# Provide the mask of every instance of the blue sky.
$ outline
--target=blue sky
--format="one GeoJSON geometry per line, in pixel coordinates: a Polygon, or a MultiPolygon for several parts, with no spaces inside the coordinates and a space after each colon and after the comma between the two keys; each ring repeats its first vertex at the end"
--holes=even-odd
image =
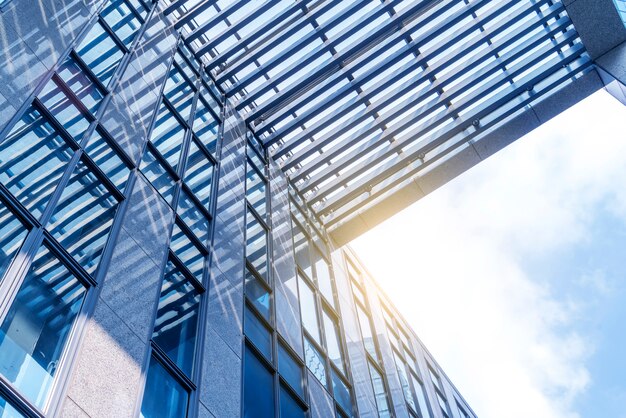
{"type": "Polygon", "coordinates": [[[353,242],[352,245],[404,315],[481,418],[626,418],[626,280],[626,108],[604,91],[600,91],[353,242]],[[378,246],[379,242],[397,242],[395,246],[378,246]]]}

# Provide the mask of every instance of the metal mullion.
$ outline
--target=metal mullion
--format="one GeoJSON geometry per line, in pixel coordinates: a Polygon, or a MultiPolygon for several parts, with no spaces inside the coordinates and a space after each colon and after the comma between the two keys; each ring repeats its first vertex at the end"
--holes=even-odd
{"type": "MultiPolygon", "coordinates": [[[[206,34],[207,29],[213,26],[222,21],[224,21],[231,15],[236,12],[241,8],[245,6],[249,6],[249,3],[242,1],[229,4],[226,8],[221,10],[215,15],[210,18],[199,26],[189,34],[185,37],[186,41],[190,43],[202,36],[206,34]]],[[[228,27],[232,27],[232,25],[228,24],[228,27]]]]}
{"type": "Polygon", "coordinates": [[[207,290],[203,284],[191,273],[184,263],[176,254],[171,248],[168,248],[168,256],[176,267],[180,270],[183,275],[194,287],[197,292],[201,295],[206,294],[207,290]]]}
{"type": "Polygon", "coordinates": [[[258,273],[254,267],[246,257],[245,259],[245,265],[247,270],[258,280],[262,283],[262,287],[271,295],[275,292],[274,291],[266,279],[265,279],[258,273]]]}
{"type": "MultiPolygon", "coordinates": [[[[274,326],[271,323],[271,321],[266,319],[259,311],[249,299],[246,295],[244,303],[247,309],[251,310],[253,314],[256,318],[268,332],[272,336],[275,332],[274,326]]],[[[270,319],[274,318],[270,314],[270,319]]],[[[272,339],[272,345],[274,345],[273,338],[272,339]]],[[[273,353],[273,358],[275,358],[275,353],[273,353]]]]}
{"type": "Polygon", "coordinates": [[[270,228],[268,224],[250,203],[246,197],[246,205],[247,207],[251,212],[255,218],[261,225],[267,234],[267,238],[269,241],[269,234],[270,228]]]}
{"type": "MultiPolygon", "coordinates": [[[[136,166],[134,162],[130,159],[126,153],[116,141],[112,137],[108,132],[104,126],[98,124],[95,129],[109,147],[113,149],[115,153],[126,166],[132,171],[136,166]]],[[[89,140],[83,145],[83,149],[88,145],[90,140],[94,137],[91,134],[89,140]]],[[[87,151],[84,153],[88,155],[87,151]]]]}
{"type": "MultiPolygon", "coordinates": [[[[361,174],[365,167],[357,167],[351,166],[357,159],[367,155],[356,151],[371,149],[386,142],[386,139],[397,134],[404,133],[406,129],[412,127],[417,120],[425,120],[431,113],[436,112],[428,121],[428,126],[424,128],[424,122],[418,131],[430,131],[446,121],[449,114],[448,110],[442,117],[439,110],[446,102],[463,94],[468,87],[473,87],[502,68],[503,63],[496,62],[494,66],[489,68],[480,75],[464,80],[465,85],[461,85],[443,95],[440,95],[421,106],[420,111],[414,111],[410,118],[360,145],[354,152],[333,163],[329,168],[329,172],[335,173],[341,170],[348,169],[338,177],[337,184],[343,184],[361,174]]],[[[458,112],[471,105],[476,98],[496,90],[509,82],[513,74],[520,74],[533,65],[548,57],[555,51],[553,47],[544,47],[542,54],[533,54],[524,61],[516,64],[516,69],[508,74],[502,73],[497,78],[497,82],[493,80],[480,91],[475,91],[469,96],[462,98],[460,103],[455,104],[458,112]]],[[[373,155],[367,156],[375,161],[380,161],[408,144],[412,140],[406,138],[400,141],[396,141],[386,149],[376,151],[373,155]]],[[[432,90],[425,88],[422,94],[405,101],[400,109],[394,110],[394,115],[399,115],[415,103],[431,95],[432,90]]],[[[307,192],[330,176],[324,173],[304,182],[301,187],[302,191],[307,192]]],[[[333,186],[326,185],[308,197],[311,203],[316,202],[329,194],[333,186]]],[[[475,117],[480,119],[480,113],[487,113],[484,109],[475,117]]],[[[487,107],[493,110],[499,106],[492,105],[487,107]]],[[[575,31],[571,31],[570,37],[576,37],[575,31]]],[[[513,92],[521,92],[520,88],[513,88],[513,92]]],[[[521,50],[518,54],[523,55],[528,50],[521,50]]],[[[530,81],[526,81],[524,85],[535,84],[530,81]]],[[[504,96],[511,99],[512,92],[504,96]]],[[[531,80],[542,80],[538,77],[532,77],[531,80]]],[[[293,178],[298,179],[301,175],[296,174],[293,178]]],[[[434,148],[431,144],[423,147],[434,148]]],[[[363,179],[358,182],[363,184],[363,179]]],[[[352,189],[357,188],[353,184],[352,189]]],[[[569,54],[573,55],[570,49],[569,54]]]]}
{"type": "MultiPolygon", "coordinates": [[[[124,56],[129,54],[130,50],[119,37],[112,28],[108,24],[103,17],[99,16],[98,21],[102,26],[107,33],[122,52],[124,56]]],[[[135,39],[133,39],[133,43],[135,42],[137,37],[138,33],[135,34],[135,39]]],[[[110,81],[108,85],[113,85],[110,81]]],[[[118,66],[119,68],[119,63],[118,66]]]]}
{"type": "MultiPolygon", "coordinates": [[[[281,386],[288,391],[290,395],[294,398],[301,408],[302,408],[307,412],[310,408],[306,401],[304,399],[303,395],[300,395],[279,372],[277,374],[279,378],[279,390],[281,386]]],[[[285,418],[284,416],[280,418],[285,418]]],[[[307,366],[303,366],[304,368],[307,366]]],[[[285,417],[288,418],[290,417],[285,417]]]]}
{"type": "MultiPolygon", "coordinates": [[[[201,1],[197,4],[191,9],[186,11],[174,24],[174,28],[178,31],[185,25],[193,21],[195,25],[194,19],[199,16],[204,12],[217,3],[217,0],[204,0],[206,1],[201,1]]],[[[172,12],[177,8],[184,4],[184,1],[179,4],[178,5],[178,1],[171,5],[166,10],[168,14],[172,12]],[[173,10],[168,10],[175,5],[177,6],[171,9],[173,10]]]]}
{"type": "MultiPolygon", "coordinates": [[[[178,111],[167,96],[163,95],[162,98],[162,102],[174,117],[184,130],[186,131],[191,129],[188,122],[180,115],[178,111]]],[[[159,109],[158,111],[158,107],[156,112],[158,118],[159,109]]],[[[193,108],[193,102],[192,105],[193,108]]]]}
{"type": "MultiPolygon", "coordinates": [[[[170,165],[161,154],[151,140],[146,141],[147,146],[158,161],[163,167],[167,173],[173,177],[174,183],[180,182],[181,180],[177,172],[170,165]]],[[[146,179],[150,184],[151,182],[147,178],[146,179]]]]}
{"type": "Polygon", "coordinates": [[[30,418],[45,418],[45,415],[34,405],[20,393],[20,391],[13,387],[12,383],[7,380],[1,373],[0,376],[0,395],[6,398],[9,404],[27,417],[30,418]]]}
{"type": "Polygon", "coordinates": [[[140,12],[135,8],[133,4],[129,1],[124,0],[124,3],[129,9],[135,18],[139,21],[141,27],[145,22],[147,21],[142,17],[140,12]]]}
{"type": "Polygon", "coordinates": [[[180,369],[176,363],[169,358],[163,349],[151,338],[150,343],[152,351],[151,355],[160,363],[171,376],[175,378],[187,392],[195,391],[197,388],[194,382],[180,369]]]}
{"type": "MultiPolygon", "coordinates": [[[[197,88],[198,80],[196,80],[196,86],[195,90],[192,90],[193,94],[192,102],[190,112],[189,120],[185,122],[184,128],[185,130],[181,147],[181,154],[179,158],[178,168],[181,180],[185,178],[185,174],[188,162],[189,153],[191,144],[190,144],[193,140],[193,132],[192,127],[199,95],[199,89],[197,88]]],[[[163,99],[169,101],[164,95],[163,99]]]]}
{"type": "Polygon", "coordinates": [[[202,213],[209,221],[210,222],[212,222],[213,218],[213,217],[209,211],[199,200],[195,194],[187,184],[183,181],[181,185],[182,190],[183,190],[198,208],[202,213]]]}
{"type": "Polygon", "coordinates": [[[42,227],[43,240],[41,244],[45,245],[61,263],[66,268],[72,273],[85,288],[86,292],[91,288],[97,287],[97,282],[84,269],[52,235],[49,231],[42,227]]]}
{"type": "MultiPolygon", "coordinates": [[[[206,89],[208,95],[210,95],[221,108],[221,99],[216,98],[212,92],[208,84],[201,76],[200,78],[202,86],[200,86],[206,89]]],[[[216,113],[215,109],[210,105],[207,102],[203,97],[202,100],[211,114],[214,118],[214,119],[220,123],[224,122],[221,119],[221,115],[216,113]]],[[[202,88],[198,89],[202,91],[202,88]]]]}
{"type": "MultiPolygon", "coordinates": [[[[481,129],[470,133],[452,147],[439,154],[419,167],[410,169],[410,171],[404,174],[385,185],[381,190],[372,191],[369,196],[362,200],[357,202],[353,201],[344,203],[342,209],[341,216],[329,215],[330,219],[326,219],[326,226],[330,228],[337,223],[346,219],[350,219],[355,216],[355,211],[359,208],[374,201],[400,184],[404,181],[414,176],[418,172],[433,164],[458,147],[467,143],[477,135],[495,126],[539,97],[545,94],[554,88],[575,76],[576,73],[584,72],[592,65],[590,61],[586,61],[578,64],[574,70],[562,76],[548,87],[540,92],[539,94],[531,95],[520,104],[508,110],[490,123],[485,125],[481,125],[481,129]]],[[[455,134],[447,134],[451,139],[455,134]]],[[[575,60],[568,65],[576,62],[575,60]]],[[[461,130],[456,135],[463,131],[461,130]]]]}
{"type": "Polygon", "coordinates": [[[71,49],[70,55],[90,81],[102,92],[105,97],[110,94],[109,90],[106,87],[95,75],[91,69],[84,61],[81,56],[77,53],[75,49],[71,49]]]}
{"type": "Polygon", "coordinates": [[[195,235],[182,219],[176,212],[175,215],[175,223],[185,234],[190,240],[198,249],[202,254],[205,258],[209,252],[205,245],[201,243],[201,242],[195,235]]]}

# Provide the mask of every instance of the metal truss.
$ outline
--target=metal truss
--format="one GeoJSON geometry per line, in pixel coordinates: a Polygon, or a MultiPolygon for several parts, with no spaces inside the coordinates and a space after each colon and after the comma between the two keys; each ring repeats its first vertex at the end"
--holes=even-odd
{"type": "Polygon", "coordinates": [[[587,72],[592,64],[560,0],[263,0],[237,1],[219,0],[174,0],[166,7],[190,48],[205,64],[211,76],[244,117],[248,125],[278,163],[307,204],[329,230],[350,220],[360,210],[375,206],[420,176],[516,114],[587,72]]]}

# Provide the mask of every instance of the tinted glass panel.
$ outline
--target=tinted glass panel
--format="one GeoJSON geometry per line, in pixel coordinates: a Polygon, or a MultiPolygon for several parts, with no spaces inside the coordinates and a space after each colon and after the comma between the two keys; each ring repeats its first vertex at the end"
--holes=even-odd
{"type": "MultiPolygon", "coordinates": [[[[216,150],[217,137],[219,125],[217,121],[209,110],[209,104],[205,99],[208,95],[208,93],[203,94],[204,87],[201,91],[200,99],[197,104],[193,127],[193,130],[196,134],[202,143],[210,152],[214,154],[216,150]]],[[[219,114],[219,110],[217,110],[216,114],[219,114]]],[[[214,109],[218,109],[217,105],[214,109]]]]}
{"type": "Polygon", "coordinates": [[[174,178],[165,168],[149,148],[147,148],[144,154],[140,169],[146,177],[160,194],[164,197],[167,202],[171,204],[174,194],[174,178]]]}
{"type": "Polygon", "coordinates": [[[204,256],[200,250],[183,230],[175,223],[173,230],[170,246],[171,249],[178,257],[195,277],[198,281],[202,282],[202,277],[204,262],[204,256]]]}
{"type": "Polygon", "coordinates": [[[341,348],[339,339],[337,326],[334,320],[325,312],[323,313],[324,319],[324,328],[326,340],[326,346],[328,355],[330,359],[340,370],[344,371],[341,348]]]}
{"type": "Polygon", "coordinates": [[[164,104],[161,104],[158,115],[151,138],[152,142],[171,167],[177,169],[183,142],[185,132],[183,127],[176,118],[164,104]]]}
{"type": "Polygon", "coordinates": [[[98,166],[104,173],[117,187],[120,191],[124,190],[130,171],[113,147],[103,138],[96,129],[92,135],[85,149],[87,154],[98,166]]]}
{"type": "Polygon", "coordinates": [[[313,249],[313,259],[315,260],[315,264],[317,283],[320,291],[327,301],[334,307],[334,301],[332,280],[329,268],[327,261],[323,258],[321,256],[317,250],[313,249]]]}
{"type": "Polygon", "coordinates": [[[314,376],[325,386],[327,385],[326,374],[326,368],[324,359],[317,349],[314,346],[306,337],[304,340],[305,356],[305,360],[307,368],[311,371],[314,376]]]}
{"type": "Polygon", "coordinates": [[[251,212],[248,211],[247,217],[246,242],[246,257],[260,275],[267,280],[267,233],[264,228],[251,212]]]}
{"type": "Polygon", "coordinates": [[[189,120],[194,94],[194,90],[192,86],[193,81],[188,81],[174,64],[170,71],[169,77],[166,83],[164,94],[172,105],[185,121],[189,120]]]}
{"type": "Polygon", "coordinates": [[[415,376],[411,375],[411,378],[418,402],[419,408],[423,418],[431,418],[432,416],[428,407],[428,403],[427,402],[425,393],[425,389],[422,383],[418,381],[418,380],[415,376]]]}
{"type": "Polygon", "coordinates": [[[246,347],[246,353],[244,363],[244,410],[243,414],[244,418],[274,418],[274,381],[272,375],[251,350],[250,348],[246,347]]]}
{"type": "Polygon", "coordinates": [[[280,418],[305,418],[305,411],[300,405],[286,389],[281,386],[280,391],[280,418]]]}
{"type": "Polygon", "coordinates": [[[85,38],[77,48],[77,52],[102,83],[106,85],[110,80],[114,72],[123,56],[123,53],[108,33],[104,29],[100,23],[96,22],[85,38]]]}
{"type": "Polygon", "coordinates": [[[405,366],[401,359],[400,360],[394,351],[393,355],[397,370],[400,380],[405,398],[406,401],[415,411],[416,407],[415,401],[411,391],[405,366]]]}
{"type": "Polygon", "coordinates": [[[347,386],[343,380],[333,370],[332,375],[333,389],[334,397],[336,401],[346,413],[350,413],[352,409],[350,392],[347,386]]]}
{"type": "Polygon", "coordinates": [[[369,368],[377,406],[379,418],[386,418],[391,416],[388,401],[387,395],[383,379],[381,375],[375,367],[368,363],[369,368]]]}
{"type": "Polygon", "coordinates": [[[313,279],[312,273],[311,262],[309,251],[309,245],[308,240],[304,233],[298,225],[294,221],[293,226],[293,235],[295,254],[296,261],[298,265],[306,274],[309,278],[313,279]]]}
{"type": "Polygon", "coordinates": [[[179,198],[177,212],[183,221],[191,230],[194,235],[205,245],[207,245],[209,228],[209,221],[199,207],[195,200],[182,188],[179,198]]]}
{"type": "Polygon", "coordinates": [[[127,47],[129,47],[136,33],[140,27],[141,23],[134,14],[124,0],[112,0],[103,10],[100,15],[127,47]]]}
{"type": "Polygon", "coordinates": [[[295,391],[301,395],[303,395],[302,378],[302,368],[287,351],[281,344],[279,344],[278,351],[278,366],[280,375],[284,378],[295,391]]]}
{"type": "Polygon", "coordinates": [[[77,166],[56,207],[48,228],[51,233],[82,266],[91,274],[95,272],[108,237],[118,202],[96,176],[81,160],[77,166]]]}
{"type": "Polygon", "coordinates": [[[168,261],[166,266],[154,329],[153,339],[168,356],[173,361],[190,377],[194,361],[200,294],[189,281],[172,262],[168,261]]]}
{"type": "Polygon", "coordinates": [[[84,105],[94,114],[103,97],[103,94],[83,69],[78,64],[71,56],[58,68],[57,72],[58,74],[84,105]]]}
{"type": "Polygon", "coordinates": [[[248,201],[261,217],[265,218],[266,214],[266,183],[252,167],[249,167],[247,172],[246,195],[248,201]]]}
{"type": "Polygon", "coordinates": [[[320,335],[319,326],[317,320],[317,308],[314,293],[310,286],[301,278],[299,278],[300,300],[301,313],[303,326],[316,341],[320,342],[320,335]]]}
{"type": "Polygon", "coordinates": [[[25,418],[25,416],[19,412],[0,394],[0,418],[25,418]]]}
{"type": "Polygon", "coordinates": [[[191,141],[189,151],[185,176],[185,181],[190,188],[203,205],[210,210],[210,205],[211,184],[213,176],[214,165],[194,141],[191,141]]]}
{"type": "Polygon", "coordinates": [[[67,144],[41,115],[38,111],[30,107],[6,138],[0,145],[0,180],[23,205],[35,216],[39,218],[43,212],[45,206],[73,153],[67,144]]]}
{"type": "Polygon", "coordinates": [[[254,344],[268,359],[272,360],[272,340],[270,332],[260,321],[252,311],[246,306],[245,310],[244,331],[246,335],[254,344]]]}
{"type": "Polygon", "coordinates": [[[55,79],[51,79],[38,96],[38,97],[55,118],[76,141],[80,141],[89,124],[84,115],[59,87],[55,79]]]}
{"type": "Polygon", "coordinates": [[[246,296],[253,304],[258,311],[263,315],[265,319],[269,321],[270,315],[270,295],[266,288],[257,277],[246,269],[246,275],[245,288],[246,296]]]}
{"type": "Polygon", "coordinates": [[[149,367],[140,416],[143,418],[182,418],[187,416],[188,400],[189,396],[187,391],[164,369],[162,365],[152,358],[149,367]]]}
{"type": "Polygon", "coordinates": [[[27,233],[26,229],[18,219],[6,207],[0,200],[0,280],[4,274],[18,250],[27,233]]]}
{"type": "Polygon", "coordinates": [[[41,247],[34,260],[6,316],[0,326],[0,373],[17,387],[19,391],[39,408],[46,402],[66,341],[85,296],[85,288],[51,253],[46,247],[41,247]]]}

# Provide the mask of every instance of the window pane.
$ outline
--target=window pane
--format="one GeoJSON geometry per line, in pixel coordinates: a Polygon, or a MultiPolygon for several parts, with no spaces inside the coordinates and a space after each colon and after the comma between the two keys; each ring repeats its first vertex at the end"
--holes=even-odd
{"type": "Polygon", "coordinates": [[[19,412],[4,398],[2,394],[0,394],[0,418],[27,418],[19,412]]]}
{"type": "Polygon", "coordinates": [[[140,169],[146,177],[160,194],[164,197],[167,202],[171,204],[174,194],[174,178],[165,168],[149,148],[147,148],[144,154],[140,169]]]}
{"type": "Polygon", "coordinates": [[[107,85],[123,56],[123,53],[111,37],[104,29],[100,23],[96,22],[94,26],[89,32],[76,50],[78,54],[94,73],[103,84],[107,85]]]}
{"type": "Polygon", "coordinates": [[[253,214],[248,211],[247,217],[246,256],[248,260],[260,275],[267,281],[267,233],[253,214]]]}
{"type": "Polygon", "coordinates": [[[304,340],[305,356],[305,360],[307,368],[311,371],[314,376],[326,387],[327,383],[326,374],[326,368],[324,359],[317,349],[313,345],[306,337],[304,340]]]}
{"type": "Polygon", "coordinates": [[[168,260],[165,271],[154,329],[153,339],[172,361],[176,363],[182,371],[191,376],[194,361],[200,294],[189,281],[172,262],[168,260]]]}
{"type": "Polygon", "coordinates": [[[300,303],[303,326],[308,332],[318,343],[321,341],[319,327],[317,319],[317,308],[314,293],[310,286],[301,278],[299,276],[300,303]]]}
{"type": "Polygon", "coordinates": [[[255,347],[268,359],[272,360],[272,338],[269,330],[264,326],[253,312],[246,305],[245,309],[244,330],[246,336],[253,342],[255,347]]]}
{"type": "Polygon", "coordinates": [[[332,371],[333,391],[334,397],[337,402],[346,413],[351,413],[352,409],[352,403],[349,389],[343,380],[339,376],[339,375],[332,371]]]}
{"type": "Polygon", "coordinates": [[[189,81],[187,81],[176,65],[173,65],[164,89],[164,95],[185,121],[189,121],[194,94],[194,90],[189,81]]]}
{"type": "Polygon", "coordinates": [[[393,355],[397,370],[400,380],[405,398],[407,404],[415,410],[416,406],[410,387],[406,370],[404,362],[400,359],[398,357],[394,351],[393,355]]]}
{"type": "Polygon", "coordinates": [[[151,359],[142,404],[140,416],[143,418],[181,418],[187,416],[188,401],[189,395],[187,391],[165,370],[161,364],[154,359],[151,359]]]}
{"type": "Polygon", "coordinates": [[[173,231],[170,247],[172,250],[195,277],[198,281],[202,282],[202,278],[204,263],[204,256],[200,250],[180,227],[175,223],[173,231]]]}
{"type": "Polygon", "coordinates": [[[84,105],[94,114],[103,98],[103,94],[97,86],[93,82],[85,72],[71,56],[58,68],[57,72],[58,74],[84,105]]]}
{"type": "Polygon", "coordinates": [[[86,292],[83,286],[51,253],[46,247],[42,246],[36,256],[6,316],[0,326],[0,373],[8,380],[13,383],[19,391],[38,407],[43,406],[47,400],[55,374],[69,334],[82,303],[86,292]]]}
{"type": "Polygon", "coordinates": [[[281,386],[280,391],[280,418],[305,418],[305,411],[300,405],[286,389],[281,386]]]}
{"type": "MultiPolygon", "coordinates": [[[[196,111],[194,119],[193,129],[203,145],[213,154],[215,154],[219,124],[209,110],[211,101],[206,101],[205,97],[211,97],[203,86],[201,90],[200,98],[197,103],[196,111]]],[[[214,108],[219,115],[219,109],[217,105],[214,108]]]]}
{"type": "Polygon", "coordinates": [[[47,228],[52,234],[79,263],[92,275],[96,270],[112,224],[118,202],[109,191],[81,160],[77,166],[61,196],[54,213],[47,228]]]}
{"type": "Polygon", "coordinates": [[[36,217],[40,217],[50,196],[73,154],[73,151],[38,111],[31,107],[26,112],[0,146],[0,180],[23,205],[36,217]]]}
{"type": "Polygon", "coordinates": [[[329,268],[328,263],[319,253],[316,249],[312,248],[313,250],[313,257],[315,264],[317,282],[319,289],[324,297],[328,301],[331,306],[334,306],[334,301],[332,280],[329,268]]]}
{"type": "Polygon", "coordinates": [[[209,222],[204,214],[197,205],[195,200],[182,188],[179,198],[177,212],[181,218],[199,240],[206,246],[208,242],[209,222]]]}
{"type": "Polygon", "coordinates": [[[279,343],[278,352],[278,367],[280,375],[282,376],[297,393],[303,396],[302,373],[302,368],[282,345],[279,343]]]}
{"type": "Polygon", "coordinates": [[[266,213],[266,183],[252,167],[248,167],[247,173],[246,194],[248,201],[261,217],[265,219],[266,213]]]}
{"type": "Polygon", "coordinates": [[[22,224],[4,204],[0,200],[0,279],[3,277],[11,262],[28,232],[22,224]]]}
{"type": "Polygon", "coordinates": [[[195,195],[206,208],[210,210],[211,182],[213,177],[214,165],[196,143],[192,140],[190,144],[185,175],[185,181],[195,195]]]}
{"type": "Polygon", "coordinates": [[[162,103],[159,109],[159,113],[150,139],[157,149],[173,169],[177,169],[183,142],[185,132],[183,127],[167,107],[162,103]]]}
{"type": "Polygon", "coordinates": [[[345,372],[345,371],[342,359],[342,354],[338,332],[337,325],[333,319],[325,312],[323,313],[324,321],[324,328],[326,340],[327,352],[330,359],[341,371],[345,372]]]}
{"type": "Polygon", "coordinates": [[[427,402],[425,393],[425,389],[422,383],[417,380],[415,376],[410,375],[416,395],[418,402],[420,411],[422,415],[422,418],[432,418],[427,402]]]}
{"type": "Polygon", "coordinates": [[[253,304],[258,311],[263,315],[265,319],[269,321],[270,317],[270,295],[264,286],[256,276],[246,269],[245,292],[247,297],[253,304]]]}
{"type": "Polygon", "coordinates": [[[251,350],[250,348],[246,347],[246,353],[244,363],[244,412],[243,414],[244,418],[274,418],[274,381],[272,375],[251,350]]]}
{"type": "Polygon", "coordinates": [[[309,278],[313,279],[312,272],[310,256],[309,251],[309,245],[307,237],[298,225],[292,222],[293,228],[293,235],[295,254],[296,262],[299,267],[304,271],[309,278]]]}
{"type": "Polygon", "coordinates": [[[379,416],[379,418],[386,418],[391,416],[389,407],[388,402],[387,394],[385,388],[384,382],[382,377],[378,370],[368,362],[373,387],[379,416]]]}
{"type": "Polygon", "coordinates": [[[374,359],[379,360],[377,355],[375,343],[371,327],[371,323],[369,317],[358,304],[357,307],[357,313],[360,326],[363,338],[363,342],[366,350],[374,359]]]}
{"type": "Polygon", "coordinates": [[[141,25],[140,21],[135,16],[124,0],[112,0],[103,10],[100,15],[127,47],[129,47],[136,33],[139,29],[141,25]]]}
{"type": "Polygon", "coordinates": [[[60,88],[55,79],[51,79],[38,96],[38,97],[45,106],[65,129],[76,141],[80,141],[89,124],[84,115],[60,88]]]}
{"type": "Polygon", "coordinates": [[[100,134],[96,129],[92,135],[85,149],[87,154],[117,187],[120,191],[124,190],[130,171],[114,149],[100,134]]]}

